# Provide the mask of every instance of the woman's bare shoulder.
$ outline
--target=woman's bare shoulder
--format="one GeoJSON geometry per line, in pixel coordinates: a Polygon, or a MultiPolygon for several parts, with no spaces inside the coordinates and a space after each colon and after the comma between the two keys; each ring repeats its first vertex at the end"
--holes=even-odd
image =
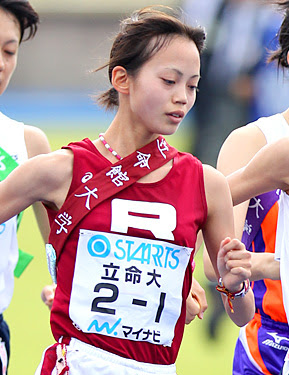
{"type": "Polygon", "coordinates": [[[24,125],[24,132],[25,142],[28,154],[29,159],[30,158],[39,154],[45,154],[50,152],[51,150],[48,139],[45,133],[41,129],[34,126],[26,125],[24,125]]]}
{"type": "Polygon", "coordinates": [[[38,164],[42,163],[41,164],[43,169],[47,171],[50,177],[57,176],[61,179],[67,178],[67,176],[72,174],[74,157],[72,151],[68,149],[61,149],[49,153],[36,156],[34,159],[36,159],[38,164]]]}
{"type": "Polygon", "coordinates": [[[258,127],[254,125],[245,126],[235,129],[227,138],[221,148],[218,157],[217,167],[223,174],[227,175],[240,168],[246,165],[259,150],[266,145],[267,141],[262,131],[258,127]]]}
{"type": "Polygon", "coordinates": [[[211,166],[209,165],[203,165],[204,176],[204,180],[206,196],[207,200],[211,198],[214,200],[218,198],[218,196],[223,194],[227,194],[229,193],[229,189],[228,184],[226,178],[222,173],[211,166]]]}

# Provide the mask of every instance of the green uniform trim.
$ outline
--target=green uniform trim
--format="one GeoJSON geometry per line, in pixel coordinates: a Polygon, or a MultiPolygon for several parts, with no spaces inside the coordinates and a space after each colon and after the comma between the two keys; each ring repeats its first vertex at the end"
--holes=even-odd
{"type": "MultiPolygon", "coordinates": [[[[13,158],[13,157],[0,147],[0,181],[3,181],[18,165],[18,164],[13,158]]],[[[18,278],[19,278],[33,258],[33,256],[19,249],[19,257],[18,262],[14,271],[14,276],[18,278]]],[[[18,229],[23,215],[22,211],[17,217],[17,231],[18,229]]]]}
{"type": "Polygon", "coordinates": [[[18,278],[19,278],[33,258],[33,256],[29,254],[24,252],[20,249],[19,250],[19,258],[16,266],[14,270],[14,276],[18,278]]]}

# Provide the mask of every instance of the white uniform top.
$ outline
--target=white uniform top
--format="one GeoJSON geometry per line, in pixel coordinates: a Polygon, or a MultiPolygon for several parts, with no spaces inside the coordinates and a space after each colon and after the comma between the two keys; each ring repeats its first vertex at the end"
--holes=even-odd
{"type": "Polygon", "coordinates": [[[256,121],[249,124],[246,126],[257,126],[263,133],[266,139],[267,143],[268,144],[272,143],[284,137],[289,136],[289,126],[282,114],[278,113],[269,117],[262,117],[257,120],[256,121]]]}
{"type": "Polygon", "coordinates": [[[276,239],[276,244],[275,259],[280,261],[280,272],[282,288],[283,300],[285,311],[289,321],[289,266],[289,227],[288,223],[289,217],[289,195],[282,191],[279,203],[279,210],[277,230],[276,239]]]}
{"type": "MultiPolygon", "coordinates": [[[[285,192],[281,192],[279,203],[279,211],[277,229],[275,251],[275,260],[281,260],[280,265],[283,299],[285,310],[288,319],[289,321],[289,272],[285,270],[289,265],[289,226],[286,231],[286,219],[289,220],[289,197],[285,192]]],[[[281,114],[277,114],[270,117],[260,119],[253,123],[261,129],[267,139],[267,143],[271,143],[281,138],[289,135],[289,125],[281,114]]]]}
{"type": "MultiPolygon", "coordinates": [[[[285,192],[281,192],[279,203],[279,209],[277,229],[275,249],[275,259],[279,261],[282,257],[280,264],[281,281],[282,285],[283,301],[288,321],[289,319],[289,272],[285,270],[285,266],[289,267],[289,226],[286,231],[286,213],[287,215],[287,222],[289,218],[289,197],[285,192]]],[[[262,118],[251,124],[258,126],[265,136],[268,144],[274,142],[284,137],[289,136],[289,126],[282,114],[277,114],[269,117],[262,118]]]]}
{"type": "MultiPolygon", "coordinates": [[[[14,286],[14,270],[18,260],[18,246],[16,233],[17,229],[17,220],[16,216],[6,222],[0,225],[0,313],[2,313],[8,306],[12,298],[14,286]]],[[[0,147],[15,159],[15,161],[19,164],[23,163],[28,158],[24,136],[24,124],[13,120],[4,115],[0,111],[0,147]]]]}
{"type": "MultiPolygon", "coordinates": [[[[268,117],[263,117],[247,125],[247,127],[256,126],[262,131],[265,137],[268,144],[272,143],[284,137],[289,136],[289,126],[282,114],[279,113],[268,117]]],[[[260,367],[255,361],[252,356],[249,349],[247,341],[246,326],[240,328],[239,337],[245,349],[247,354],[251,361],[258,368],[260,367]]],[[[280,247],[276,241],[275,252],[277,252],[280,247]]],[[[278,230],[281,230],[280,224],[278,221],[278,230]]],[[[286,304],[285,309],[288,318],[289,318],[288,314],[289,310],[286,310],[286,304]]],[[[283,298],[285,302],[285,299],[283,294],[283,298]]],[[[288,200],[288,206],[289,204],[289,198],[288,200]]],[[[281,210],[281,208],[279,202],[279,206],[281,210]]],[[[289,214],[289,208],[288,211],[289,214]]],[[[284,289],[283,292],[284,295],[284,289]]]]}

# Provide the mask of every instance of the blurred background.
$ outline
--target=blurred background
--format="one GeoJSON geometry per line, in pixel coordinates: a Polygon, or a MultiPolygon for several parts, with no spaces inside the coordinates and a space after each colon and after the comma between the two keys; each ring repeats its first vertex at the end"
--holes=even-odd
{"type": "MultiPolygon", "coordinates": [[[[148,0],[60,0],[30,0],[31,3],[40,14],[41,22],[38,32],[33,40],[21,45],[17,69],[7,91],[1,96],[0,109],[3,113],[24,123],[37,126],[45,131],[54,150],[69,142],[88,137],[94,139],[110,124],[113,114],[104,112],[94,104],[93,96],[108,87],[106,72],[91,73],[93,69],[107,61],[113,37],[118,30],[119,20],[125,17],[133,10],[151,4],[148,0]]],[[[270,115],[288,108],[289,86],[288,77],[277,71],[276,66],[266,64],[267,52],[275,48],[276,42],[275,38],[280,22],[280,16],[260,0],[195,0],[163,1],[151,2],[182,8],[188,23],[205,26],[207,33],[207,48],[202,57],[202,76],[197,102],[177,133],[168,140],[181,150],[194,153],[203,162],[215,166],[218,152],[227,135],[235,128],[263,116],[270,115]]],[[[49,311],[39,298],[42,287],[51,282],[46,265],[45,251],[32,212],[29,208],[24,216],[19,235],[19,247],[34,255],[34,259],[21,277],[16,280],[15,291],[12,302],[5,315],[11,330],[12,354],[9,375],[33,375],[40,360],[43,350],[53,342],[49,324],[49,311]]],[[[218,294],[214,291],[214,287],[204,279],[201,249],[197,256],[196,277],[206,290],[209,306],[203,321],[196,320],[187,327],[177,364],[178,375],[205,374],[230,374],[234,348],[238,330],[224,314],[218,294]]]]}

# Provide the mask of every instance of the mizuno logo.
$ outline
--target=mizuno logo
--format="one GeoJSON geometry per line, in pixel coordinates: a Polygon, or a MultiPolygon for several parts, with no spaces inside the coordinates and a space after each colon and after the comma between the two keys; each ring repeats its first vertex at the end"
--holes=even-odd
{"type": "Polygon", "coordinates": [[[268,332],[267,333],[267,334],[273,337],[275,342],[275,343],[280,344],[280,343],[282,340],[289,341],[289,338],[282,336],[280,336],[276,333],[278,332],[272,332],[274,333],[268,332]]]}

